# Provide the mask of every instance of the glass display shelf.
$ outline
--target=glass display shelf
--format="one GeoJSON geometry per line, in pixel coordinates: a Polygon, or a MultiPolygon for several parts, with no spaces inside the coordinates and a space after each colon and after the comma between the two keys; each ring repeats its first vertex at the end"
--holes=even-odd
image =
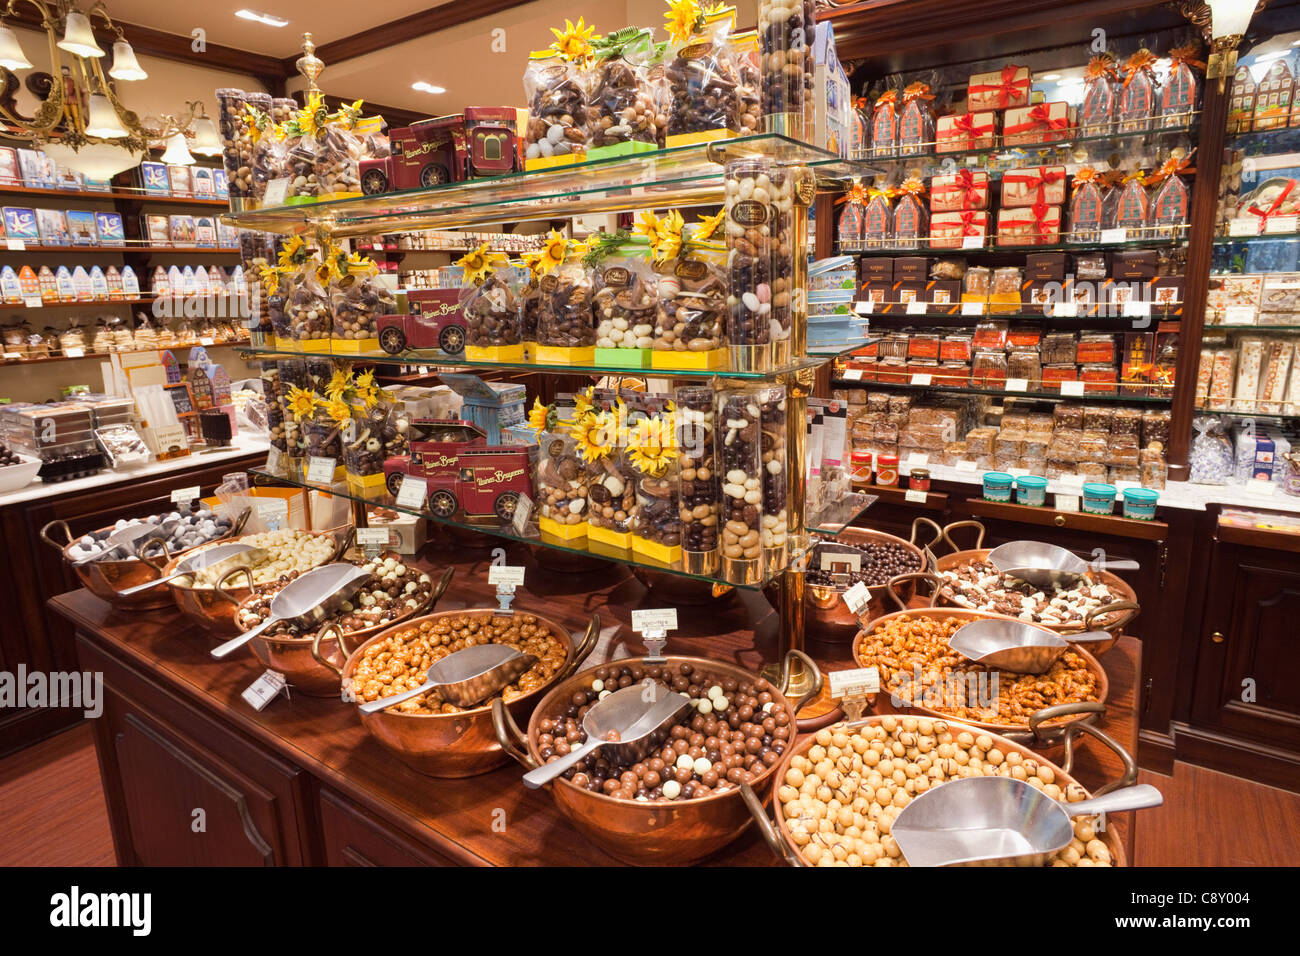
{"type": "Polygon", "coordinates": [[[1225,141],[1228,148],[1243,153],[1243,159],[1261,156],[1294,152],[1300,152],[1300,127],[1284,127],[1279,129],[1259,130],[1227,134],[1225,141]]]}
{"type": "Polygon", "coordinates": [[[831,387],[837,389],[855,388],[866,389],[885,389],[952,394],[979,395],[1032,399],[1067,400],[1097,403],[1169,405],[1172,400],[1172,387],[1168,390],[1171,394],[1159,396],[1090,392],[1080,395],[1062,394],[1059,390],[1049,391],[1034,390],[1010,391],[999,388],[972,386],[951,386],[905,382],[884,382],[847,378],[842,373],[831,380],[831,387]]]}
{"type": "Polygon", "coordinates": [[[976,324],[992,320],[1006,320],[1014,322],[1038,322],[1069,329],[1133,330],[1136,320],[1148,318],[1154,323],[1180,321],[1181,314],[1152,312],[1149,316],[1129,315],[1054,315],[1042,312],[984,312],[979,314],[927,313],[910,314],[904,311],[883,312],[873,311],[860,316],[874,323],[878,320],[905,325],[911,323],[921,327],[973,328],[976,324]]]}
{"type": "MultiPolygon", "coordinates": [[[[1283,411],[1253,411],[1234,408],[1230,409],[1215,409],[1198,407],[1193,410],[1195,415],[1207,415],[1277,421],[1294,421],[1300,418],[1300,407],[1291,412],[1283,411]]],[[[1288,405],[1291,403],[1268,403],[1272,405],[1288,405]]]]}
{"type": "Polygon", "coordinates": [[[836,240],[840,252],[866,255],[897,256],[933,254],[954,255],[981,254],[1031,254],[1043,252],[1064,251],[1083,252],[1097,250],[1167,247],[1184,244],[1187,240],[1188,224],[1176,227],[1161,227],[1161,234],[1106,242],[1090,239],[1086,241],[1063,241],[1055,243],[1030,245],[999,245],[993,236],[979,245],[955,247],[931,247],[932,237],[924,237],[909,241],[917,245],[870,244],[877,240],[836,240]]]}
{"type": "Polygon", "coordinates": [[[1222,236],[1216,237],[1213,244],[1217,247],[1225,247],[1235,245],[1245,245],[1262,242],[1271,241],[1293,242],[1300,241],[1300,232],[1288,231],[1289,232],[1264,233],[1246,236],[1222,236]]]}
{"type": "Polygon", "coordinates": [[[1271,325],[1249,324],[1208,324],[1203,327],[1203,333],[1207,334],[1218,330],[1227,331],[1248,331],[1262,333],[1268,333],[1278,331],[1285,332],[1300,331],[1300,325],[1290,324],[1271,325]]]}
{"type": "MultiPolygon", "coordinates": [[[[725,585],[750,590],[762,589],[779,578],[785,569],[768,569],[758,583],[738,584],[713,575],[696,574],[638,553],[585,538],[565,539],[539,532],[535,517],[531,517],[523,533],[518,532],[513,525],[494,516],[484,519],[468,518],[461,514],[446,519],[423,509],[397,506],[395,497],[385,489],[375,489],[364,494],[353,490],[346,482],[311,482],[300,476],[288,477],[271,473],[264,466],[250,469],[251,474],[267,481],[325,492],[374,508],[384,508],[466,532],[475,532],[532,546],[539,546],[570,553],[606,559],[633,567],[692,579],[717,585],[725,585]]],[[[824,523],[808,526],[807,532],[836,536],[875,500],[874,496],[855,494],[840,507],[826,510],[824,523]]]]}
{"type": "Polygon", "coordinates": [[[478,223],[560,219],[578,215],[686,205],[717,204],[723,200],[723,163],[733,159],[764,157],[779,165],[811,167],[818,177],[836,179],[880,173],[876,168],[844,160],[841,156],[777,134],[760,134],[589,161],[568,165],[369,196],[244,211],[223,216],[224,220],[241,228],[289,234],[317,224],[328,225],[335,236],[355,236],[473,225],[478,223]]]}
{"type": "Polygon", "coordinates": [[[1040,144],[1007,146],[1003,145],[972,151],[938,151],[933,143],[922,144],[922,148],[907,152],[875,154],[871,148],[855,152],[851,158],[856,162],[869,163],[895,168],[902,166],[923,177],[954,172],[960,167],[989,173],[991,178],[1005,169],[1028,165],[1105,164],[1114,153],[1128,154],[1139,153],[1152,164],[1165,155],[1144,155],[1147,149],[1163,154],[1191,139],[1199,126],[1199,110],[1159,117],[1154,125],[1131,132],[1116,132],[1092,136],[1081,136],[1040,144]]]}
{"type": "Polygon", "coordinates": [[[311,352],[278,349],[264,346],[242,345],[239,350],[246,359],[317,359],[347,361],[356,364],[422,366],[461,370],[485,369],[552,374],[634,375],[638,377],[683,378],[720,378],[765,380],[818,367],[837,357],[872,343],[867,339],[813,353],[766,371],[736,371],[721,368],[705,369],[681,369],[645,368],[607,364],[553,365],[536,363],[478,362],[432,350],[394,355],[385,353],[311,352]]]}

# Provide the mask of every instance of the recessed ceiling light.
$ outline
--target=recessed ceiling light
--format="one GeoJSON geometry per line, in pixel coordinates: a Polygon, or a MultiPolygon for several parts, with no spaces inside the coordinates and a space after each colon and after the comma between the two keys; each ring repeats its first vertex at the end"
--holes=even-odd
{"type": "Polygon", "coordinates": [[[271,15],[245,9],[240,9],[235,14],[237,17],[257,22],[273,27],[284,27],[291,21],[271,15]]]}
{"type": "Polygon", "coordinates": [[[412,88],[415,90],[432,94],[442,94],[446,92],[445,88],[422,81],[418,81],[412,84],[412,88]]]}
{"type": "Polygon", "coordinates": [[[1039,77],[1043,81],[1051,81],[1058,80],[1062,78],[1062,74],[1058,73],[1049,73],[1039,77]]]}

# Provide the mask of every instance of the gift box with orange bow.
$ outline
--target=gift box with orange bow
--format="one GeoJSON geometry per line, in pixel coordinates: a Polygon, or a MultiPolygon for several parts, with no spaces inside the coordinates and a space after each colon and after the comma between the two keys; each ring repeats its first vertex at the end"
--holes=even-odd
{"type": "Polygon", "coordinates": [[[1003,129],[1003,142],[1005,146],[1032,145],[1070,138],[1073,134],[1069,103],[1057,101],[1010,109],[1005,113],[1003,129]]]}
{"type": "Polygon", "coordinates": [[[1066,183],[1066,171],[1064,166],[1039,166],[1010,169],[1003,174],[1001,204],[1005,208],[1027,207],[1039,203],[1058,205],[1065,203],[1066,183]]]}
{"type": "Polygon", "coordinates": [[[959,169],[956,173],[948,175],[936,175],[931,178],[930,208],[932,212],[957,212],[965,210],[980,210],[987,209],[989,204],[989,181],[987,172],[959,169]]]}
{"type": "Polygon", "coordinates": [[[997,71],[975,74],[971,75],[968,82],[968,109],[973,112],[988,110],[1005,110],[1026,105],[1030,99],[1031,75],[1028,67],[1009,64],[997,71]]]}
{"type": "Polygon", "coordinates": [[[957,115],[942,116],[938,119],[936,125],[936,152],[960,152],[992,149],[996,147],[997,130],[997,114],[989,111],[984,111],[957,115]]]}

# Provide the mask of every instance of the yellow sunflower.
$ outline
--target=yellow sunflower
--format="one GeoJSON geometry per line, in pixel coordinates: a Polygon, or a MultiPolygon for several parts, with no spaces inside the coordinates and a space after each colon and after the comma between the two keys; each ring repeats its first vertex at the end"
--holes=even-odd
{"type": "Polygon", "coordinates": [[[278,291],[281,272],[275,267],[265,266],[260,269],[260,278],[264,289],[267,295],[275,295],[278,291]]]}
{"type": "Polygon", "coordinates": [[[552,49],[569,61],[584,64],[592,57],[592,41],[594,34],[594,27],[587,27],[582,16],[576,25],[566,19],[564,31],[552,27],[551,30],[557,41],[551,44],[552,49]]]}
{"type": "Polygon", "coordinates": [[[643,236],[653,243],[658,234],[659,222],[653,211],[647,210],[641,213],[639,219],[633,224],[633,235],[643,236]]]}
{"type": "Polygon", "coordinates": [[[528,426],[536,433],[540,433],[547,429],[550,407],[542,404],[539,397],[535,397],[533,405],[528,414],[527,419],[528,426]]]}
{"type": "Polygon", "coordinates": [[[325,390],[326,396],[332,400],[339,400],[354,385],[350,371],[343,369],[335,369],[325,390]]]}
{"type": "Polygon", "coordinates": [[[297,119],[299,131],[304,135],[313,137],[317,134],[324,122],[326,114],[323,102],[323,94],[318,91],[310,93],[306,106],[298,113],[297,119]]]}
{"type": "Polygon", "coordinates": [[[281,268],[287,270],[301,264],[306,254],[306,245],[303,239],[296,235],[289,238],[285,243],[279,254],[278,262],[281,268]]]}
{"type": "Polygon", "coordinates": [[[497,267],[506,263],[507,257],[500,253],[489,252],[490,242],[484,242],[477,248],[468,252],[455,262],[464,268],[464,277],[466,282],[481,285],[493,271],[497,267]]]}
{"type": "Polygon", "coordinates": [[[678,451],[670,422],[660,418],[653,418],[639,421],[629,438],[629,458],[632,464],[643,473],[656,477],[662,475],[675,459],[678,451]]]}
{"type": "Polygon", "coordinates": [[[585,391],[574,394],[574,413],[575,419],[581,419],[592,415],[594,407],[594,387],[588,387],[585,391]]]}
{"type": "Polygon", "coordinates": [[[323,406],[331,419],[337,423],[341,424],[351,419],[352,413],[351,406],[340,398],[330,398],[323,406]]]}
{"type": "Polygon", "coordinates": [[[650,238],[654,261],[660,263],[670,260],[678,256],[681,250],[684,221],[680,213],[676,210],[672,210],[658,221],[656,234],[650,238]]]}
{"type": "Polygon", "coordinates": [[[370,369],[355,378],[355,390],[366,402],[367,408],[378,401],[377,394],[378,388],[376,383],[374,370],[370,369]]]}
{"type": "Polygon", "coordinates": [[[668,32],[672,41],[685,44],[696,30],[702,18],[701,10],[696,0],[668,0],[669,10],[663,15],[667,21],[665,28],[668,32]]]}
{"type": "Polygon", "coordinates": [[[374,260],[368,257],[364,257],[355,252],[347,256],[346,261],[346,268],[349,273],[360,274],[375,275],[378,271],[378,267],[374,260]]]}
{"type": "Polygon", "coordinates": [[[610,426],[604,415],[589,415],[578,418],[570,427],[569,431],[582,458],[589,462],[598,460],[608,455],[612,447],[610,426]]]}
{"type": "Polygon", "coordinates": [[[304,418],[312,415],[319,403],[319,399],[312,391],[291,386],[288,395],[287,407],[296,421],[300,421],[304,418]]]}
{"type": "Polygon", "coordinates": [[[716,231],[722,223],[725,216],[725,210],[720,210],[718,213],[712,216],[703,215],[699,217],[700,225],[695,237],[702,240],[707,240],[713,237],[716,231]]]}
{"type": "Polygon", "coordinates": [[[565,261],[568,251],[569,241],[556,230],[551,230],[543,250],[540,254],[538,266],[541,273],[546,274],[551,272],[565,261]]]}

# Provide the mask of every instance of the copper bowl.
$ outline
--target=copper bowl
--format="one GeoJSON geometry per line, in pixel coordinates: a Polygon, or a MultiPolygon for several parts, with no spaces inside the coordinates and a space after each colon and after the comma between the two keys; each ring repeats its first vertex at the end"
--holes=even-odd
{"type": "MultiPolygon", "coordinates": [[[[1120,599],[1089,612],[1082,622],[1067,625],[1042,623],[1042,626],[1054,631],[1068,639],[1070,633],[1096,629],[1109,631],[1113,637],[1108,641],[1089,642],[1088,648],[1096,657],[1106,653],[1115,643],[1137,616],[1140,610],[1135,590],[1115,574],[1105,571],[1098,572],[1089,570],[1088,577],[1092,582],[1104,584],[1113,592],[1120,595],[1120,599]]],[[[954,552],[936,560],[935,565],[936,572],[948,571],[973,562],[986,560],[992,549],[979,548],[954,552]]],[[[937,606],[966,607],[937,591],[934,602],[937,606]]]]}
{"type": "MultiPolygon", "coordinates": [[[[235,610],[254,593],[254,588],[251,573],[243,568],[237,567],[226,573],[212,588],[197,588],[192,586],[192,577],[182,577],[170,582],[171,599],[185,617],[216,637],[226,638],[242,633],[235,619],[235,610]],[[242,583],[237,585],[233,582],[240,579],[242,583]]],[[[335,543],[335,548],[324,564],[338,560],[351,545],[354,529],[351,525],[336,529],[308,534],[317,537],[330,537],[335,543]]],[[[172,573],[179,561],[173,558],[162,571],[167,574],[172,573]]]]}
{"type": "MultiPolygon", "coordinates": [[[[1116,752],[1125,767],[1125,773],[1118,779],[1101,787],[1089,796],[1098,796],[1119,788],[1130,786],[1137,782],[1137,767],[1133,759],[1119,744],[1090,724],[1073,724],[1065,731],[1069,741],[1062,765],[1058,765],[1018,742],[987,731],[979,726],[945,718],[952,733],[988,734],[1004,753],[1016,752],[1051,768],[1061,788],[1077,782],[1070,772],[1073,765],[1075,739],[1080,732],[1091,734],[1116,752]]],[[[791,866],[810,867],[814,865],[803,854],[794,840],[786,819],[779,806],[774,790],[765,798],[751,788],[742,785],[743,798],[764,840],[777,857],[791,866]],[[772,816],[768,815],[764,802],[772,803],[772,816]]],[[[814,736],[807,736],[787,751],[777,765],[774,779],[783,780],[795,756],[807,753],[816,741],[814,736]]],[[[1113,867],[1128,866],[1123,846],[1112,827],[1100,831],[1100,836],[1109,851],[1113,867]]],[[[864,719],[837,725],[849,730],[880,723],[885,715],[874,715],[864,719]]]]}
{"type": "MultiPolygon", "coordinates": [[[[1095,657],[1080,645],[1071,645],[1070,650],[1079,655],[1097,679],[1097,701],[1077,702],[1046,708],[1054,712],[1046,729],[1059,733],[1068,724],[1090,720],[1093,714],[1103,713],[1109,689],[1109,682],[1105,671],[1095,657]]],[[[882,674],[882,689],[876,696],[874,709],[877,714],[923,715],[963,723],[1012,738],[1023,738],[1034,716],[1025,724],[1002,724],[957,717],[943,711],[919,705],[896,707],[891,703],[891,696],[883,685],[882,674]]],[[[872,621],[867,627],[872,630],[885,626],[895,619],[926,617],[944,619],[976,620],[992,618],[1013,619],[1003,615],[961,608],[943,607],[930,607],[897,611],[872,621]]],[[[853,657],[859,667],[875,667],[877,662],[861,656],[860,649],[868,632],[864,628],[853,641],[853,657]]],[[[985,670],[977,664],[971,663],[971,672],[985,670]]]]}
{"type": "MultiPolygon", "coordinates": [[[[617,860],[634,865],[673,866],[695,863],[737,838],[752,822],[738,788],[689,800],[645,802],[621,800],[587,790],[562,777],[548,785],[560,810],[579,831],[617,860]]],[[[533,712],[526,736],[504,708],[494,708],[498,739],[508,753],[529,770],[542,764],[537,745],[540,721],[547,715],[561,712],[564,700],[581,688],[590,688],[594,668],[556,684],[533,712]]],[[[673,655],[651,663],[672,666],[688,663],[718,679],[729,677],[752,684],[761,679],[732,664],[708,659],[673,655]]],[[[800,707],[819,692],[824,680],[812,660],[801,652],[791,650],[784,661],[782,686],[789,686],[791,656],[796,656],[814,673],[814,688],[794,706],[780,693],[775,701],[786,709],[792,722],[800,707]]],[[[775,764],[759,774],[753,785],[759,793],[766,793],[774,778],[775,764]]],[[[645,664],[646,658],[631,658],[607,662],[607,666],[645,664]]]]}
{"type": "MultiPolygon", "coordinates": [[[[70,550],[77,540],[64,520],[55,519],[41,528],[39,534],[45,542],[60,552],[66,564],[72,569],[83,586],[97,596],[119,609],[155,609],[171,607],[172,599],[165,587],[161,586],[129,596],[121,596],[119,592],[156,580],[164,575],[162,563],[139,556],[136,560],[110,560],[75,563],[70,556],[70,550]],[[62,545],[49,536],[49,530],[59,527],[68,541],[62,545]]],[[[213,544],[229,540],[238,535],[249,517],[250,509],[245,508],[238,516],[227,533],[184,551],[173,553],[167,551],[165,543],[148,538],[137,547],[137,555],[146,554],[150,543],[161,543],[165,560],[172,566],[185,556],[213,544]]],[[[96,530],[93,535],[114,530],[110,527],[96,530]]]]}
{"type": "MultiPolygon", "coordinates": [[[[291,688],[309,696],[322,697],[336,697],[340,691],[339,671],[351,654],[348,645],[354,646],[395,625],[404,623],[431,610],[445,591],[454,574],[454,567],[448,567],[422,603],[393,621],[346,633],[334,629],[320,642],[319,654],[333,663],[334,668],[318,663],[313,650],[314,636],[260,635],[249,642],[253,653],[264,666],[283,674],[291,688]]],[[[238,621],[240,611],[255,598],[251,594],[235,609],[233,621],[238,621]]]]}
{"type": "MultiPolygon", "coordinates": [[[[824,585],[807,584],[804,592],[805,612],[805,626],[810,637],[829,641],[848,641],[866,623],[907,604],[915,595],[914,579],[904,581],[904,576],[900,575],[890,582],[868,587],[869,601],[856,615],[850,611],[843,599],[846,588],[824,585]]],[[[837,535],[824,539],[821,543],[832,547],[837,543],[864,545],[877,544],[893,544],[902,547],[916,559],[916,573],[927,571],[931,558],[928,550],[914,543],[919,522],[929,519],[917,519],[913,526],[913,535],[910,541],[880,531],[858,528],[847,528],[837,535]]]]}
{"type": "MultiPolygon", "coordinates": [[[[358,712],[365,729],[404,763],[417,771],[434,777],[457,778],[473,776],[488,772],[505,763],[508,759],[498,742],[493,726],[492,705],[486,704],[476,709],[452,714],[410,714],[381,711],[370,714],[358,712]]],[[[550,619],[536,615],[566,647],[566,662],[549,683],[511,701],[506,708],[520,719],[526,719],[548,690],[572,675],[594,648],[599,636],[600,618],[594,613],[580,642],[575,646],[568,629],[550,619]]],[[[399,625],[389,625],[354,649],[340,669],[317,651],[330,627],[318,631],[313,652],[318,662],[335,673],[334,689],[349,688],[352,674],[366,647],[386,639],[390,630],[410,627],[449,616],[493,610],[482,608],[439,612],[408,620],[399,625]]]]}

